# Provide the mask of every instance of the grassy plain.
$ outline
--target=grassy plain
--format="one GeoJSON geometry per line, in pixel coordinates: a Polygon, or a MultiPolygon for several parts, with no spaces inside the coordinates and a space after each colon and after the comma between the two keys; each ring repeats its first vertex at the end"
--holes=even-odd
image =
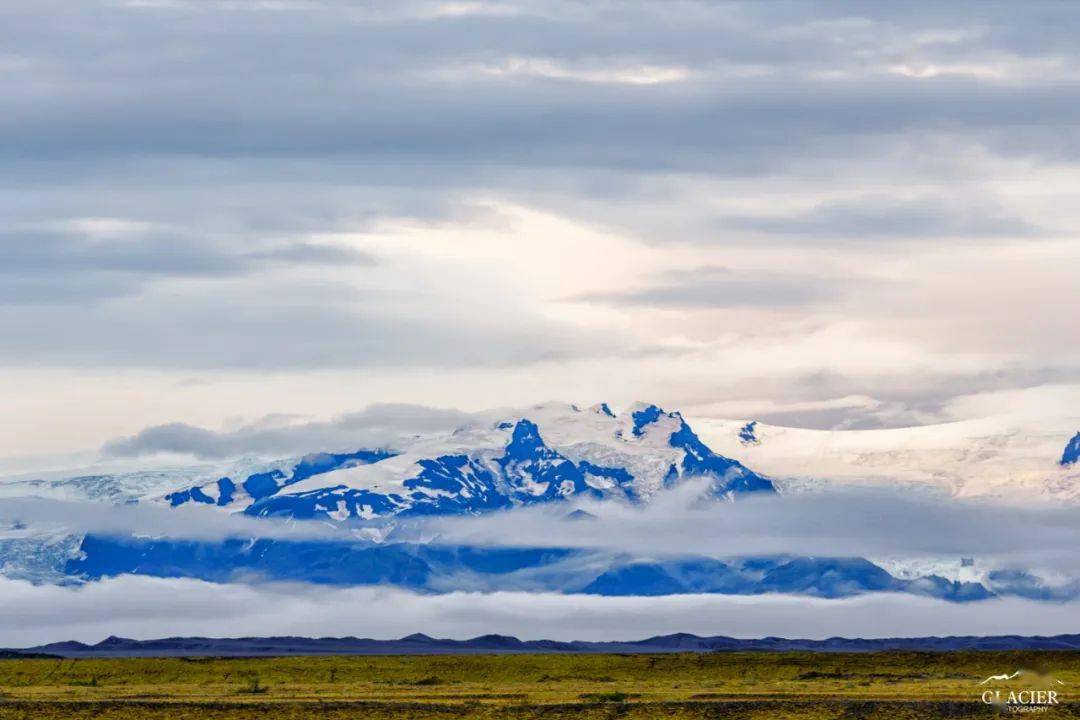
{"type": "Polygon", "coordinates": [[[1080,652],[1002,652],[912,653],[890,652],[867,654],[739,653],[644,655],[501,655],[123,659],[0,659],[0,720],[91,718],[102,720],[169,719],[200,720],[392,718],[483,718],[500,719],[640,718],[881,719],[993,717],[998,711],[979,702],[980,679],[1024,667],[1048,671],[1062,681],[1062,702],[1039,716],[1080,719],[1080,682],[1080,652]]]}

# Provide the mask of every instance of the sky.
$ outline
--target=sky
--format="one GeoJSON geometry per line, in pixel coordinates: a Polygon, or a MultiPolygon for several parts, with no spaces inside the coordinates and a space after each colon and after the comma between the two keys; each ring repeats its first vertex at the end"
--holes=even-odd
{"type": "Polygon", "coordinates": [[[317,437],[369,426],[441,428],[463,412],[553,400],[620,405],[643,399],[686,413],[821,428],[899,427],[1022,410],[1034,418],[1080,403],[1080,323],[1076,323],[1080,176],[1080,8],[1061,2],[517,2],[336,2],[332,0],[8,0],[0,15],[0,391],[5,407],[0,458],[45,457],[76,451],[124,453],[124,441],[162,424],[193,433],[215,458],[252,449],[250,442],[292,424],[317,437]]]}

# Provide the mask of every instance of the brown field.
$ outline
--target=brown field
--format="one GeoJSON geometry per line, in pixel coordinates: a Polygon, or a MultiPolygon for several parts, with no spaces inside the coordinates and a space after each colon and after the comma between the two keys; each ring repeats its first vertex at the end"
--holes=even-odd
{"type": "Polygon", "coordinates": [[[982,678],[1023,667],[1042,670],[1059,679],[1062,703],[1037,714],[1041,717],[1080,718],[1080,704],[1071,689],[1080,687],[1080,652],[1002,652],[912,653],[889,652],[868,654],[736,653],[649,655],[563,655],[320,657],[236,659],[204,658],[136,659],[0,659],[0,720],[82,718],[104,720],[174,718],[216,720],[315,718],[463,718],[642,718],[881,719],[993,717],[1000,711],[979,701],[982,678]]]}

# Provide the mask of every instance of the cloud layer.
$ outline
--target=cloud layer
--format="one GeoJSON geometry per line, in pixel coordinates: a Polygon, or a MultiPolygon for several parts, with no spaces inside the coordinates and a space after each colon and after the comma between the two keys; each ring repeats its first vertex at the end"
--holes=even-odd
{"type": "MultiPolygon", "coordinates": [[[[746,555],[793,554],[815,556],[859,556],[887,559],[922,557],[941,558],[978,557],[981,566],[1008,566],[1046,570],[1072,578],[1080,577],[1080,565],[1073,550],[1080,541],[1080,509],[1030,503],[1020,509],[1009,504],[965,501],[910,488],[898,491],[824,491],[763,498],[744,498],[735,503],[699,503],[705,483],[688,482],[676,490],[659,495],[646,507],[633,507],[610,503],[585,503],[581,506],[594,518],[568,523],[565,508],[535,507],[476,517],[452,517],[418,521],[415,532],[449,543],[530,547],[576,547],[655,558],[692,555],[722,557],[746,555]]],[[[408,537],[408,524],[401,530],[408,537]]]]}
{"type": "Polygon", "coordinates": [[[189,455],[202,459],[219,459],[249,454],[275,457],[307,454],[311,452],[351,451],[359,447],[373,448],[394,447],[398,441],[421,435],[447,433],[474,420],[475,416],[463,412],[400,404],[371,406],[363,410],[343,415],[326,422],[305,422],[289,416],[264,418],[261,422],[226,431],[216,431],[180,423],[174,423],[146,428],[131,437],[115,439],[106,444],[103,450],[106,455],[120,457],[134,457],[164,453],[189,455]]]}
{"type": "Polygon", "coordinates": [[[489,633],[512,634],[524,639],[590,640],[639,639],[652,635],[677,632],[750,638],[769,636],[810,638],[950,635],[1057,634],[1075,625],[1077,606],[1071,603],[1050,605],[1010,599],[962,605],[903,595],[872,595],[846,600],[823,600],[779,595],[748,597],[686,595],[652,598],[630,598],[524,593],[455,593],[431,596],[378,587],[339,589],[312,586],[220,585],[190,580],[126,576],[76,587],[36,586],[24,582],[1,579],[0,646],[19,647],[70,639],[94,643],[112,634],[140,639],[184,635],[228,637],[267,635],[354,636],[390,639],[420,631],[438,637],[467,638],[489,633]]]}

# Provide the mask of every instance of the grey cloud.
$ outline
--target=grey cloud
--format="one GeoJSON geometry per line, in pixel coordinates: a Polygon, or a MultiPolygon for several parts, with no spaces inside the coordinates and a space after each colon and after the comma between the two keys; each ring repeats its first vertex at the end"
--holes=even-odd
{"type": "Polygon", "coordinates": [[[295,264],[335,265],[374,265],[378,262],[373,255],[353,249],[339,246],[319,245],[307,242],[291,242],[279,246],[248,254],[243,258],[258,261],[295,264]]]}
{"type": "Polygon", "coordinates": [[[201,243],[175,234],[156,232],[140,232],[137,237],[102,239],[92,238],[78,232],[46,232],[32,231],[9,231],[0,236],[0,244],[6,261],[4,272],[27,273],[49,271],[95,271],[173,275],[202,275],[233,274],[241,268],[240,259],[223,252],[209,243],[201,243]]]}
{"type": "MultiPolygon", "coordinates": [[[[988,34],[941,46],[918,45],[913,37],[961,18],[889,14],[868,3],[828,10],[745,4],[698,7],[686,17],[674,17],[659,3],[595,10],[552,3],[534,5],[543,12],[502,16],[369,18],[334,3],[312,3],[289,12],[247,14],[204,12],[188,13],[103,7],[85,11],[114,34],[85,33],[78,12],[67,13],[68,42],[61,47],[44,44],[56,25],[51,15],[13,4],[6,21],[16,51],[39,60],[9,81],[16,101],[4,120],[9,158],[102,157],[162,154],[219,157],[359,156],[369,161],[438,163],[440,173],[462,165],[591,166],[642,169],[682,168],[727,173],[732,167],[783,166],[790,155],[827,144],[835,157],[853,153],[851,137],[964,128],[966,133],[1012,128],[1040,117],[1042,139],[1061,143],[1077,114],[1071,84],[1046,82],[1008,86],[963,78],[911,79],[861,75],[861,58],[892,60],[879,46],[882,32],[905,50],[965,56],[1010,52],[1043,57],[1036,48],[1010,47],[1011,36],[988,34]],[[518,56],[575,61],[673,64],[702,70],[704,78],[672,87],[609,87],[471,72],[453,78],[435,71],[460,65],[470,67],[518,56]],[[709,81],[709,68],[733,63],[761,63],[776,71],[776,77],[709,81]],[[817,68],[855,74],[844,83],[814,77],[817,68]],[[50,95],[46,78],[67,92],[50,95]],[[668,32],[655,32],[660,16],[668,32]],[[860,19],[864,24],[821,21],[860,19]]],[[[1045,4],[1042,9],[1067,26],[1076,19],[1059,5],[1045,4]]],[[[1020,20],[998,10],[999,23],[1020,20]]]]}
{"type": "Polygon", "coordinates": [[[954,199],[952,203],[938,197],[909,200],[871,196],[840,202],[824,203],[806,211],[771,215],[723,217],[715,222],[718,228],[812,237],[826,243],[835,239],[918,239],[964,237],[985,238],[1014,238],[1046,234],[1047,230],[1006,214],[994,207],[968,207],[966,199],[954,199]]]}
{"type": "Polygon", "coordinates": [[[1017,599],[990,600],[973,604],[959,604],[908,595],[868,595],[846,600],[826,600],[778,595],[745,597],[695,595],[623,598],[514,592],[423,595],[382,587],[334,588],[324,586],[215,584],[194,580],[123,576],[72,588],[0,579],[0,646],[20,647],[71,639],[94,643],[112,634],[140,639],[184,635],[224,637],[271,635],[328,636],[350,635],[389,639],[417,632],[462,639],[488,633],[511,634],[525,639],[588,640],[639,639],[653,635],[680,632],[741,637],[880,637],[946,635],[1052,635],[1076,624],[1078,607],[1075,603],[1049,604],[1017,599]]]}
{"type": "Polygon", "coordinates": [[[441,518],[417,520],[414,527],[425,537],[437,532],[440,542],[527,547],[577,547],[655,557],[692,555],[720,557],[797,553],[815,556],[915,557],[980,557],[980,562],[1022,566],[1060,572],[1073,579],[1080,577],[1080,564],[1073,550],[1080,541],[1080,508],[1052,506],[1033,502],[1022,508],[984,502],[971,502],[910,488],[905,491],[836,490],[742,499],[735,503],[700,503],[705,483],[688,482],[640,508],[595,502],[580,505],[597,518],[587,523],[567,523],[564,510],[528,508],[472,518],[441,518]]]}
{"type": "Polygon", "coordinates": [[[392,307],[393,297],[370,296],[329,283],[305,288],[294,282],[284,287],[268,286],[219,294],[213,288],[193,287],[171,292],[146,290],[137,298],[124,298],[94,306],[78,305],[63,307],[48,305],[0,309],[0,336],[18,338],[20,342],[0,345],[0,363],[90,367],[160,367],[178,369],[257,370],[369,367],[420,368],[503,367],[617,352],[620,340],[564,327],[523,310],[512,317],[473,318],[464,310],[446,306],[424,313],[392,307]]]}
{"type": "Polygon", "coordinates": [[[310,265],[372,265],[375,261],[371,255],[349,248],[314,244],[302,241],[265,242],[251,241],[245,244],[258,246],[257,250],[245,250],[236,238],[216,242],[174,231],[142,229],[98,236],[79,230],[31,230],[0,231],[0,254],[4,259],[0,272],[3,283],[0,298],[1,304],[38,304],[80,302],[118,297],[137,293],[146,285],[163,278],[227,278],[255,272],[269,264],[310,265]]]}
{"type": "MultiPolygon", "coordinates": [[[[788,427],[843,430],[866,430],[915,426],[934,422],[938,417],[917,407],[909,407],[902,404],[880,402],[831,408],[784,410],[756,413],[755,417],[766,423],[788,427]]],[[[934,403],[939,410],[944,401],[938,400],[934,403]]]]}
{"type": "Polygon", "coordinates": [[[176,453],[191,454],[200,458],[212,457],[216,458],[228,456],[230,452],[215,432],[181,423],[171,423],[147,428],[128,438],[112,441],[104,447],[106,454],[120,456],[132,456],[157,453],[176,453]]]}
{"type": "Polygon", "coordinates": [[[416,435],[448,432],[469,422],[472,416],[456,410],[447,410],[402,404],[380,404],[359,411],[345,414],[326,422],[264,422],[228,431],[214,431],[181,423],[173,423],[149,427],[130,437],[117,439],[107,444],[103,450],[109,455],[127,457],[165,453],[189,454],[199,458],[213,459],[252,454],[281,457],[315,452],[355,450],[359,448],[393,447],[396,442],[416,435]]]}
{"type": "Polygon", "coordinates": [[[841,296],[843,284],[851,284],[851,280],[805,275],[796,275],[765,271],[703,267],[665,275],[663,283],[637,290],[593,293],[571,299],[576,301],[647,307],[676,308],[797,307],[837,300],[841,296]]]}
{"type": "Polygon", "coordinates": [[[1034,364],[1030,366],[1015,365],[989,370],[958,371],[954,370],[915,369],[902,373],[870,373],[846,376],[829,370],[778,377],[744,377],[737,381],[713,383],[708,393],[696,392],[674,400],[685,410],[724,402],[764,400],[765,408],[745,411],[756,420],[775,425],[819,429],[846,429],[859,430],[904,427],[956,420],[948,412],[948,405],[957,398],[989,391],[1074,383],[1080,379],[1080,366],[1034,364]],[[786,403],[797,405],[854,397],[866,397],[866,402],[833,407],[808,409],[804,408],[784,409],[786,403]]]}

